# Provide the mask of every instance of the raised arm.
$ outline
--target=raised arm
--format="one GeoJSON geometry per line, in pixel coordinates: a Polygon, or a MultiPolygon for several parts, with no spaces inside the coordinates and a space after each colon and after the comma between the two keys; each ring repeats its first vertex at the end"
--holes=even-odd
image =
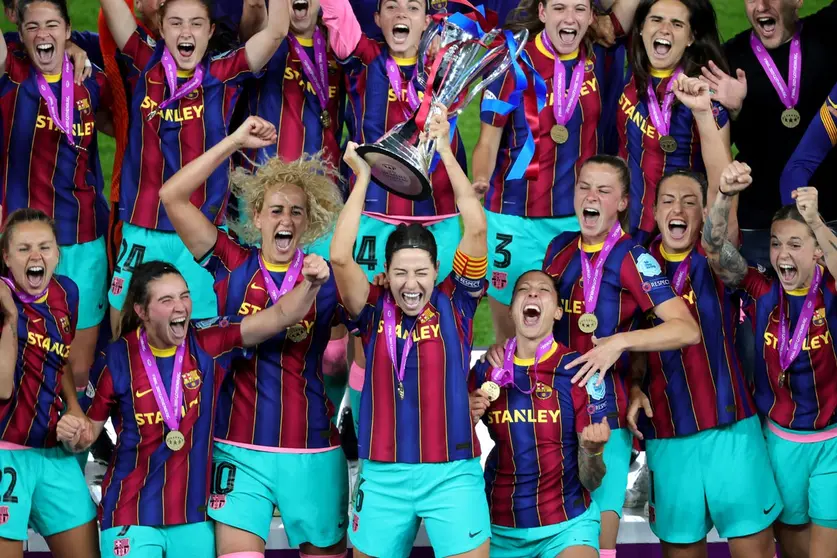
{"type": "Polygon", "coordinates": [[[0,281],[0,318],[2,322],[0,329],[0,401],[10,399],[14,391],[14,377],[17,363],[18,351],[18,337],[17,333],[18,317],[18,312],[9,288],[4,282],[0,281]]]}
{"type": "Polygon", "coordinates": [[[474,180],[473,187],[478,196],[484,195],[487,191],[489,186],[489,182],[494,172],[503,132],[503,128],[482,122],[481,125],[479,138],[473,152],[472,161],[474,180]]]}
{"type": "Polygon", "coordinates": [[[587,490],[592,492],[599,487],[606,472],[606,467],[603,457],[604,447],[610,436],[610,430],[607,417],[604,417],[600,423],[592,423],[588,425],[578,434],[579,444],[578,454],[579,478],[581,482],[587,490]]]}
{"type": "Polygon", "coordinates": [[[259,72],[271,58],[287,35],[289,30],[291,6],[289,0],[270,0],[271,8],[268,12],[267,24],[264,26],[245,43],[245,51],[249,67],[252,72],[259,72]]]}
{"type": "Polygon", "coordinates": [[[631,29],[634,23],[635,13],[639,4],[639,0],[617,0],[611,4],[613,5],[611,9],[613,14],[619,22],[624,32],[628,33],[631,29]]]}
{"type": "Polygon", "coordinates": [[[266,341],[283,330],[295,324],[304,318],[310,308],[314,303],[319,289],[328,279],[330,275],[328,265],[322,257],[314,254],[305,255],[302,272],[304,280],[295,287],[275,304],[262,311],[246,316],[241,324],[241,334],[244,347],[251,347],[266,341]]]}
{"type": "Polygon", "coordinates": [[[100,0],[102,10],[109,29],[117,47],[122,51],[130,38],[137,28],[137,24],[130,7],[124,0],[100,0]]]}
{"type": "Polygon", "coordinates": [[[484,258],[487,254],[487,223],[485,213],[473,186],[454,155],[450,146],[450,126],[445,108],[440,105],[435,105],[441,110],[427,124],[427,136],[435,140],[435,147],[440,156],[449,177],[463,224],[463,236],[458,247],[460,251],[472,258],[484,258]]]}
{"type": "Polygon", "coordinates": [[[275,127],[267,121],[255,116],[250,116],[236,131],[184,167],[164,183],[159,195],[168,215],[178,235],[195,258],[203,257],[215,246],[217,235],[217,227],[189,200],[192,194],[220,166],[227,163],[229,156],[240,149],[255,149],[274,144],[277,140],[275,127]]]}
{"type": "Polygon", "coordinates": [[[333,269],[336,283],[345,308],[352,318],[357,318],[363,309],[369,296],[369,283],[361,267],[354,261],[353,250],[360,224],[360,220],[371,175],[370,166],[356,153],[357,143],[348,142],[344,156],[344,160],[354,173],[356,180],[348,199],[338,218],[331,243],[329,259],[333,269]]]}
{"type": "Polygon", "coordinates": [[[349,58],[355,50],[360,42],[362,35],[361,27],[353,11],[349,0],[321,0],[323,22],[329,30],[329,43],[336,57],[341,60],[349,58]]]}
{"type": "Polygon", "coordinates": [[[837,277],[837,237],[820,215],[818,209],[818,190],[813,187],[802,187],[795,190],[792,195],[799,211],[811,229],[823,254],[827,269],[833,277],[837,277]]]}
{"type": "Polygon", "coordinates": [[[255,34],[263,29],[267,21],[267,9],[264,0],[245,0],[243,6],[241,20],[239,26],[239,39],[245,42],[255,35],[255,34]]]}
{"type": "Polygon", "coordinates": [[[708,260],[713,270],[721,279],[727,287],[737,288],[747,273],[747,263],[736,247],[730,241],[728,237],[728,222],[738,193],[743,190],[752,183],[749,166],[734,160],[722,173],[718,188],[719,192],[710,208],[705,220],[702,237],[702,243],[708,260]]]}

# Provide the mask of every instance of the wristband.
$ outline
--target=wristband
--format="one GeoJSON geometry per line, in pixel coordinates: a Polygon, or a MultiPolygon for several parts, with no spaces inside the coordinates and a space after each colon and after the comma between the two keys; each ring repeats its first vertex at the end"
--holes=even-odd
{"type": "Polygon", "coordinates": [[[722,190],[720,184],[718,188],[719,193],[726,197],[733,197],[738,194],[736,193],[732,193],[732,194],[725,192],[722,190]]]}
{"type": "Polygon", "coordinates": [[[589,457],[595,457],[602,456],[604,451],[604,450],[601,451],[597,453],[590,453],[587,449],[582,446],[581,448],[584,453],[589,457]]]}

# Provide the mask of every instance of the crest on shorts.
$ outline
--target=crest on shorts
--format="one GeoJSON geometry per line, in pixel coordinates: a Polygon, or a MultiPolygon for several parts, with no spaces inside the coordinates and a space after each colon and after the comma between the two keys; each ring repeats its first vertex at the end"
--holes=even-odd
{"type": "Polygon", "coordinates": [[[507,273],[503,272],[494,271],[492,274],[492,279],[491,279],[493,287],[498,290],[502,290],[506,287],[508,282],[508,278],[507,273]]]}
{"type": "Polygon", "coordinates": [[[655,509],[654,505],[650,504],[649,503],[648,516],[649,523],[656,523],[656,516],[655,509]]]}
{"type": "Polygon", "coordinates": [[[113,547],[113,552],[114,556],[122,557],[127,556],[130,552],[130,539],[126,538],[115,539],[113,547]]]}
{"type": "Polygon", "coordinates": [[[209,505],[210,509],[214,510],[218,510],[224,507],[226,503],[226,494],[210,494],[209,505]]]}
{"type": "Polygon", "coordinates": [[[358,514],[353,514],[352,523],[352,531],[356,533],[359,527],[359,518],[358,514]]]}
{"type": "Polygon", "coordinates": [[[538,399],[544,400],[548,399],[552,396],[553,392],[552,387],[542,383],[543,382],[538,382],[536,387],[535,394],[538,399]]]}
{"type": "Polygon", "coordinates": [[[184,385],[187,389],[193,390],[198,388],[201,384],[201,376],[197,370],[191,370],[191,371],[183,373],[182,377],[184,385]]]}
{"type": "Polygon", "coordinates": [[[70,321],[68,316],[61,316],[59,319],[59,323],[63,332],[67,334],[71,333],[70,332],[70,321]]]}
{"type": "Polygon", "coordinates": [[[117,297],[122,292],[124,284],[124,280],[122,278],[114,276],[111,285],[111,293],[117,297]]]}
{"type": "Polygon", "coordinates": [[[0,506],[0,525],[3,525],[7,523],[10,517],[9,509],[8,506],[0,506]]]}
{"type": "Polygon", "coordinates": [[[820,326],[824,325],[825,321],[825,309],[823,308],[816,309],[812,318],[812,322],[814,326],[820,327],[820,326]]]}

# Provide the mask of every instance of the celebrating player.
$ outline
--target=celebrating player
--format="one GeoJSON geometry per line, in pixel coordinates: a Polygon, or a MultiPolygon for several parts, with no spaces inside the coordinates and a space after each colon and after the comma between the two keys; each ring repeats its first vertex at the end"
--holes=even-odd
{"type": "MultiPolygon", "coordinates": [[[[708,0],[643,0],[636,12],[638,25],[634,26],[629,80],[618,102],[617,123],[620,156],[628,161],[631,175],[630,210],[630,232],[640,244],[647,244],[654,229],[653,202],[658,181],[666,172],[682,168],[703,171],[701,155],[701,137],[707,130],[717,126],[722,129],[724,146],[729,149],[728,113],[716,102],[712,112],[698,118],[692,114],[693,106],[679,93],[685,90],[693,93],[701,87],[698,77],[702,65],[710,59],[723,62],[714,9],[708,0]]],[[[709,174],[720,173],[722,169],[708,169],[709,174]]]]}
{"type": "Polygon", "coordinates": [[[612,434],[603,456],[609,472],[593,495],[602,514],[601,556],[615,557],[616,539],[626,488],[632,441],[626,422],[627,396],[625,381],[629,374],[627,353],[677,349],[700,342],[700,332],[683,301],[676,296],[656,260],[624,232],[629,202],[629,171],[623,159],[601,154],[591,158],[582,166],[575,190],[574,206],[580,225],[581,233],[566,232],[551,241],[544,263],[544,270],[555,278],[568,318],[556,323],[556,339],[584,355],[566,366],[582,365],[572,380],[582,382],[607,383],[609,415],[612,434]],[[663,323],[649,330],[629,331],[638,313],[652,310],[663,323]]]}
{"type": "MultiPolygon", "coordinates": [[[[775,551],[771,526],[782,510],[755,405],[735,349],[735,330],[739,316],[739,303],[712,269],[699,242],[707,196],[707,183],[704,176],[683,170],[665,175],[658,185],[654,216],[662,237],[654,240],[649,249],[701,328],[702,343],[672,351],[649,353],[649,370],[636,370],[631,388],[628,424],[640,438],[646,438],[647,459],[652,481],[649,515],[652,531],[663,541],[664,555],[687,558],[706,556],[706,535],[714,523],[721,537],[727,538],[734,558],[773,558],[775,551]],[[642,407],[650,420],[641,420],[637,431],[637,415],[642,407]]],[[[721,178],[721,189],[745,166],[734,162],[721,178]]],[[[738,244],[737,221],[732,217],[727,237],[732,245],[738,244]]],[[[730,206],[733,216],[737,205],[735,198],[730,206]]],[[[652,317],[651,324],[660,323],[652,317]]]]}
{"type": "Polygon", "coordinates": [[[529,558],[533,556],[573,558],[597,558],[601,515],[589,496],[600,484],[605,473],[603,451],[610,434],[604,385],[588,384],[588,391],[570,382],[574,374],[566,365],[581,356],[553,339],[553,327],[563,314],[554,282],[548,274],[536,270],[523,273],[515,285],[510,312],[516,335],[506,344],[503,367],[494,369],[487,361],[479,363],[473,371],[475,386],[483,386],[471,394],[472,405],[483,418],[495,445],[486,463],[485,478],[492,524],[491,555],[500,558],[529,558]]]}
{"type": "Polygon", "coordinates": [[[730,287],[740,287],[746,295],[745,308],[753,325],[756,339],[754,384],[756,408],[767,418],[765,429],[768,453],[784,507],[774,527],[784,555],[794,557],[831,556],[837,546],[837,501],[830,496],[837,490],[837,437],[837,393],[834,389],[837,373],[831,324],[837,323],[837,288],[834,277],[837,270],[837,238],[819,216],[816,188],[802,187],[794,191],[795,205],[785,206],[775,214],[771,228],[770,260],[777,277],[769,278],[748,264],[727,238],[727,222],[733,198],[750,183],[748,168],[732,167],[721,182],[720,193],[706,218],[703,235],[704,248],[715,273],[730,287]],[[819,263],[824,258],[825,268],[819,263]]]}
{"type": "MultiPolygon", "coordinates": [[[[508,309],[512,287],[522,271],[531,268],[544,253],[549,240],[566,230],[578,231],[578,222],[573,212],[572,192],[581,163],[604,149],[604,135],[613,128],[613,117],[622,77],[614,78],[609,68],[607,51],[589,40],[587,31],[595,17],[590,0],[531,0],[517,9],[523,19],[516,19],[512,29],[527,28],[531,38],[524,49],[533,65],[521,64],[522,71],[528,81],[521,103],[512,109],[510,97],[519,95],[515,71],[489,85],[482,108],[480,137],[474,152],[475,186],[480,194],[484,193],[489,226],[488,237],[494,256],[489,271],[492,277],[489,293],[497,339],[507,339],[513,335],[508,309]],[[547,92],[546,103],[541,107],[536,93],[542,79],[547,92]]],[[[629,30],[638,0],[624,0],[616,3],[614,15],[619,26],[629,30]]]]}
{"type": "Polygon", "coordinates": [[[62,257],[56,272],[73,280],[79,289],[77,328],[69,361],[76,385],[86,386],[93,361],[99,325],[105,314],[107,283],[107,257],[104,237],[108,221],[108,207],[103,192],[103,180],[97,144],[97,119],[108,119],[109,87],[103,74],[98,71],[81,83],[74,83],[74,70],[66,50],[71,28],[66,2],[62,0],[20,0],[17,6],[20,36],[26,51],[7,55],[5,41],[0,37],[0,65],[4,74],[0,78],[0,112],[4,121],[3,140],[5,147],[1,154],[0,204],[5,216],[20,208],[40,209],[55,221],[62,257]]]}
{"type": "MultiPolygon", "coordinates": [[[[211,275],[197,264],[174,232],[159,199],[159,191],[163,183],[182,167],[224,138],[241,81],[265,65],[287,33],[289,10],[286,0],[276,0],[267,26],[247,41],[246,46],[215,58],[207,53],[214,30],[206,0],[170,0],[160,5],[159,14],[161,41],[154,46],[140,33],[132,12],[123,0],[103,0],[102,7],[116,45],[131,67],[132,99],[129,149],[125,156],[120,193],[120,218],[123,222],[123,239],[109,295],[113,309],[121,308],[133,268],[144,260],[160,259],[176,264],[189,283],[195,298],[195,312],[198,317],[215,316],[216,304],[211,275]]],[[[218,168],[193,196],[192,201],[214,223],[222,223],[228,192],[228,168],[218,168]]]]}
{"type": "MultiPolygon", "coordinates": [[[[263,554],[275,505],[280,508],[290,544],[301,547],[302,555],[342,555],[345,551],[346,504],[348,500],[347,469],[337,430],[331,421],[336,410],[325,394],[322,360],[332,326],[342,319],[334,280],[329,280],[319,289],[315,302],[298,323],[257,347],[252,358],[233,361],[231,381],[224,383],[219,401],[214,459],[216,470],[230,470],[230,484],[213,487],[209,515],[215,520],[218,555],[247,552],[263,554]]],[[[214,226],[189,199],[195,189],[237,149],[257,149],[276,144],[276,128],[258,117],[249,117],[241,127],[167,181],[160,193],[168,215],[187,248],[215,275],[220,315],[250,315],[276,304],[300,280],[304,256],[300,247],[329,231],[343,201],[324,163],[313,157],[287,164],[274,157],[251,175],[240,172],[233,180],[234,190],[245,202],[248,213],[242,236],[249,242],[258,243],[262,249],[242,247],[214,226]]]]}
{"type": "Polygon", "coordinates": [[[437,556],[488,557],[490,526],[479,460],[480,450],[469,412],[467,377],[476,308],[483,290],[486,265],[485,216],[472,186],[447,143],[450,127],[444,107],[436,106],[441,112],[429,122],[428,131],[451,178],[464,227],[451,274],[436,287],[439,265],[434,234],[419,225],[401,225],[386,240],[386,275],[389,287],[370,285],[352,255],[371,170],[355,151],[356,144],[349,142],[345,157],[358,179],[338,220],[331,246],[331,262],[344,306],[352,318],[357,318],[366,356],[365,379],[359,407],[359,448],[361,468],[354,499],[350,536],[357,556],[406,556],[410,551],[421,518],[437,556]]]}
{"type": "Polygon", "coordinates": [[[58,556],[98,557],[95,510],[83,476],[74,458],[59,445],[58,415],[64,411],[64,420],[75,424],[74,432],[90,431],[90,425],[78,404],[71,374],[65,373],[78,315],[78,290],[74,281],[54,273],[60,262],[56,227],[45,213],[35,209],[20,209],[8,215],[2,233],[2,263],[0,267],[0,311],[3,315],[0,336],[0,488],[4,496],[0,512],[0,556],[12,558],[22,558],[29,525],[45,538],[52,552],[58,556]]]}
{"type": "Polygon", "coordinates": [[[216,399],[221,382],[239,348],[256,346],[297,322],[315,299],[319,288],[329,277],[328,266],[317,256],[309,256],[302,267],[303,280],[275,306],[245,317],[225,317],[190,323],[192,303],[186,281],[172,265],[158,261],[148,261],[136,267],[120,325],[119,336],[96,364],[101,367],[95,398],[87,414],[93,422],[93,438],[80,436],[75,445],[80,448],[97,437],[110,416],[117,429],[117,448],[102,485],[100,549],[103,555],[125,556],[131,551],[143,556],[156,550],[156,556],[215,556],[213,526],[206,515],[210,481],[218,488],[233,483],[234,469],[218,466],[210,476],[210,455],[216,399]]]}

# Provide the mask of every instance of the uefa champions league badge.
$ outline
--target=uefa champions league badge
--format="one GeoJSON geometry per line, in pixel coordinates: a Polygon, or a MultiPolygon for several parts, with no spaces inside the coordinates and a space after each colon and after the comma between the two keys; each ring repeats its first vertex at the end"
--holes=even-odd
{"type": "Polygon", "coordinates": [[[636,262],[636,267],[641,274],[646,277],[655,277],[661,274],[662,272],[660,265],[650,254],[646,253],[640,255],[636,262]]]}
{"type": "Polygon", "coordinates": [[[598,384],[599,378],[599,373],[595,373],[588,381],[586,384],[586,390],[590,397],[594,400],[598,401],[603,399],[605,395],[605,383],[598,384]]]}

